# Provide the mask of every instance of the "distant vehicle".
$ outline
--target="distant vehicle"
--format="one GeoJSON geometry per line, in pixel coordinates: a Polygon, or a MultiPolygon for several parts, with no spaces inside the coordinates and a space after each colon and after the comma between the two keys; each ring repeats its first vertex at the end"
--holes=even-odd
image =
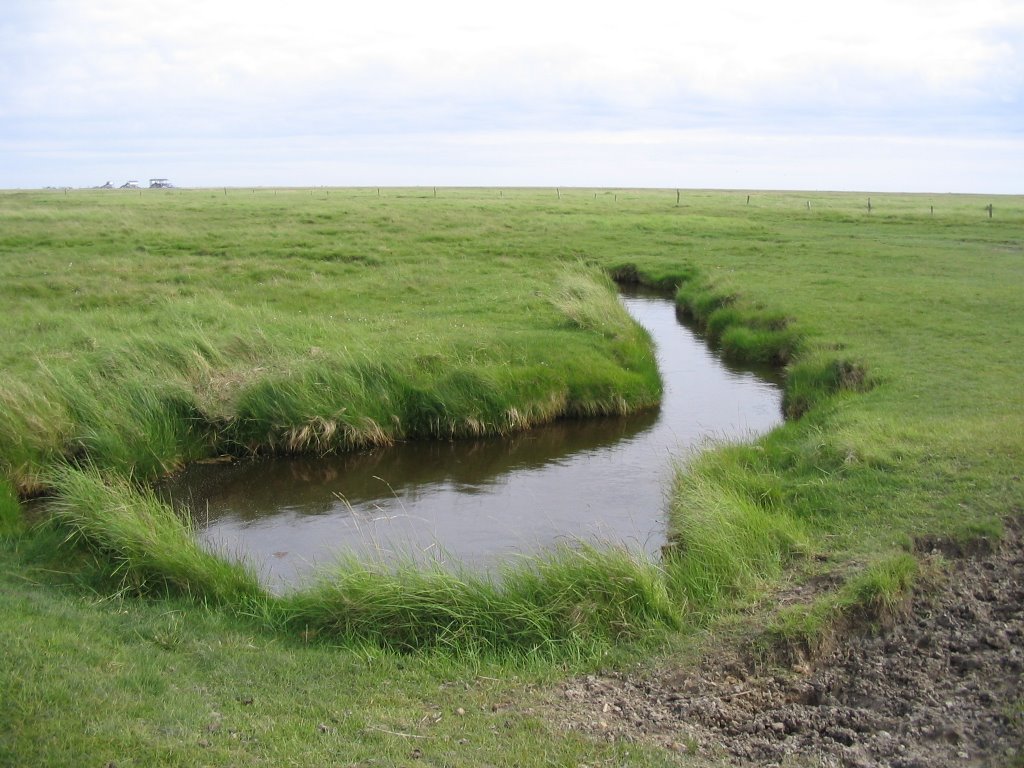
{"type": "Polygon", "coordinates": [[[170,183],[168,179],[164,178],[154,178],[149,180],[149,188],[153,189],[168,188],[173,188],[173,184],[170,183]]]}
{"type": "Polygon", "coordinates": [[[120,189],[139,189],[138,180],[128,180],[125,184],[121,185],[120,189]]]}

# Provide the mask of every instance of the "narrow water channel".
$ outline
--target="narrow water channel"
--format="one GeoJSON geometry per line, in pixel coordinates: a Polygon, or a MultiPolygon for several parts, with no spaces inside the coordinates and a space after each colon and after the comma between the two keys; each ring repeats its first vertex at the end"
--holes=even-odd
{"type": "Polygon", "coordinates": [[[320,458],[272,458],[221,465],[194,465],[161,491],[195,518],[204,544],[230,557],[244,557],[259,570],[270,588],[280,590],[309,578],[318,565],[329,565],[340,552],[392,562],[405,556],[484,569],[567,541],[610,541],[655,553],[664,542],[666,501],[674,460],[698,448],[708,438],[739,438],[765,432],[781,422],[781,390],[769,371],[756,372],[727,365],[694,333],[678,321],[672,300],[651,295],[625,294],[622,299],[631,315],[653,335],[664,388],[661,408],[631,417],[565,421],[501,439],[409,443],[370,452],[320,458]]]}

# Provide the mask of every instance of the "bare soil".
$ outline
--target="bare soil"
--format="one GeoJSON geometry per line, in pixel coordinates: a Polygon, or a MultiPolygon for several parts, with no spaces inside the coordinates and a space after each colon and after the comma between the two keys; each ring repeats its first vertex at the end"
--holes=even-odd
{"type": "Polygon", "coordinates": [[[773,669],[742,652],[713,652],[701,664],[685,669],[586,677],[563,684],[556,707],[565,726],[612,740],[655,742],[701,763],[745,765],[941,768],[947,766],[1024,766],[1024,554],[1019,524],[1011,522],[1002,545],[968,553],[937,541],[923,544],[933,557],[942,548],[950,563],[945,580],[913,595],[908,612],[883,630],[846,633],[828,652],[811,661],[773,669]]]}

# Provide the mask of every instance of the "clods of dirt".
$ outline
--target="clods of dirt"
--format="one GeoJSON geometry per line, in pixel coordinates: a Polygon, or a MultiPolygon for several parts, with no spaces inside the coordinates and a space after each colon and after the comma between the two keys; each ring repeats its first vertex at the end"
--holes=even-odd
{"type": "Polygon", "coordinates": [[[714,653],[695,669],[654,674],[591,676],[564,684],[557,706],[565,726],[611,739],[653,741],[675,751],[721,763],[748,765],[938,768],[969,765],[1024,766],[1024,556],[1021,533],[1014,524],[999,548],[969,552],[951,564],[949,576],[939,588],[914,596],[910,613],[877,635],[847,635],[825,657],[787,670],[769,672],[731,652],[714,653]]]}

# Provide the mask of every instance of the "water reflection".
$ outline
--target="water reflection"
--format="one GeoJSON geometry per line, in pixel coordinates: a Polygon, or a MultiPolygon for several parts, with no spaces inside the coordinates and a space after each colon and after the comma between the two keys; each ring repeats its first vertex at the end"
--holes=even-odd
{"type": "Polygon", "coordinates": [[[188,508],[204,509],[207,502],[216,499],[203,516],[206,526],[225,516],[242,521],[254,521],[266,516],[269,509],[290,510],[306,515],[337,514],[340,501],[347,501],[354,515],[377,508],[376,504],[390,496],[414,502],[438,486],[446,486],[456,493],[485,495],[512,473],[542,468],[622,440],[632,440],[657,423],[657,410],[629,417],[561,422],[507,437],[443,442],[413,442],[395,447],[322,458],[308,457],[267,458],[225,465],[195,465],[168,487],[175,499],[189,499],[188,508]]]}
{"type": "Polygon", "coordinates": [[[660,409],[631,417],[566,421],[502,439],[411,443],[369,452],[322,458],[267,459],[224,465],[196,465],[163,489],[163,493],[190,511],[202,528],[202,538],[211,546],[255,562],[273,588],[291,584],[309,574],[315,563],[328,563],[340,551],[386,560],[400,554],[483,567],[569,539],[602,539],[655,551],[664,541],[663,508],[673,459],[710,437],[735,437],[766,431],[781,421],[779,387],[759,374],[723,364],[696,335],[678,322],[672,302],[656,296],[628,296],[623,299],[631,314],[652,333],[666,392],[660,409]]]}

